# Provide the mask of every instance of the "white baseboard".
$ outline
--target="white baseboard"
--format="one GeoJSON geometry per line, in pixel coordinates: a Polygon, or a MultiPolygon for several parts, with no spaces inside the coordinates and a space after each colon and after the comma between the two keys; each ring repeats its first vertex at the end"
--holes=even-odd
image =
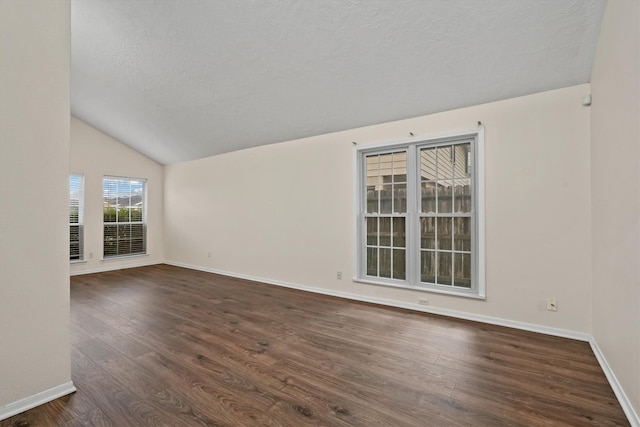
{"type": "Polygon", "coordinates": [[[0,407],[0,420],[3,420],[26,411],[35,407],[51,401],[76,391],[75,387],[71,381],[44,391],[35,394],[4,406],[0,407]]]}
{"type": "Polygon", "coordinates": [[[591,337],[589,342],[594,353],[604,373],[627,417],[632,427],[640,427],[640,418],[634,409],[633,406],[621,386],[617,378],[610,367],[604,355],[596,342],[595,338],[591,337]]]}
{"type": "Polygon", "coordinates": [[[94,269],[81,270],[75,271],[70,271],[70,276],[73,276],[89,274],[118,270],[141,267],[160,264],[165,263],[162,261],[146,261],[144,262],[139,262],[134,264],[116,265],[109,265],[94,269]]]}
{"type": "Polygon", "coordinates": [[[259,277],[236,273],[169,261],[164,261],[165,264],[238,278],[316,293],[364,302],[406,309],[484,323],[502,326],[539,333],[589,342],[591,338],[590,334],[573,331],[499,318],[434,307],[402,302],[394,300],[366,296],[350,293],[290,283],[259,277]]]}

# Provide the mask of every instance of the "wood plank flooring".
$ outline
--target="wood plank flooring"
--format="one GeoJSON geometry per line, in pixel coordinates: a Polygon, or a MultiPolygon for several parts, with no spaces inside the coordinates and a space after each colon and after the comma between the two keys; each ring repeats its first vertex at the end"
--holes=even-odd
{"type": "Polygon", "coordinates": [[[0,427],[14,426],[368,426],[485,426],[628,425],[626,418],[587,343],[511,329],[344,300],[164,265],[71,277],[72,377],[78,392],[0,422],[0,427]]]}

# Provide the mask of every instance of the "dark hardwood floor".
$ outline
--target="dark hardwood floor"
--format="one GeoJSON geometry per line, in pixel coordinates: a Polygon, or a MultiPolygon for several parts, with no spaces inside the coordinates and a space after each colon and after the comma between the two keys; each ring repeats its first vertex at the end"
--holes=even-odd
{"type": "Polygon", "coordinates": [[[72,377],[78,392],[0,422],[0,426],[271,426],[474,426],[629,425],[623,412],[587,343],[495,326],[355,302],[164,265],[71,277],[72,343],[72,377]]]}

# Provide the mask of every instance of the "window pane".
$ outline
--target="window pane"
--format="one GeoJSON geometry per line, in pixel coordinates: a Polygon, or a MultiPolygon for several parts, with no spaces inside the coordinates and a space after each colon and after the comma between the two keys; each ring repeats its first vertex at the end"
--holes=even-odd
{"type": "Polygon", "coordinates": [[[70,260],[76,260],[80,259],[80,253],[79,242],[71,242],[70,245],[70,260]]]}
{"type": "Polygon", "coordinates": [[[379,193],[376,186],[367,186],[367,213],[378,213],[378,207],[379,193]]]}
{"type": "Polygon", "coordinates": [[[145,252],[144,240],[140,239],[133,239],[131,242],[131,253],[141,253],[145,252]]]}
{"type": "Polygon", "coordinates": [[[118,245],[117,254],[120,255],[126,255],[131,253],[130,242],[130,240],[120,240],[118,241],[118,245]]]}
{"type": "MultiPolygon", "coordinates": [[[[131,213],[132,217],[137,214],[140,215],[138,221],[142,221],[143,205],[143,193],[144,183],[141,181],[131,181],[131,190],[130,201],[131,213]]],[[[136,221],[133,218],[132,221],[136,221]]]]}
{"type": "Polygon", "coordinates": [[[140,207],[136,207],[134,206],[131,210],[131,221],[134,222],[139,222],[143,221],[143,215],[142,208],[140,207]]]}
{"type": "Polygon", "coordinates": [[[145,199],[145,181],[138,179],[105,177],[103,181],[103,207],[104,233],[103,248],[105,257],[131,254],[144,253],[146,249],[146,232],[144,223],[145,209],[144,205],[145,199]]]}
{"type": "Polygon", "coordinates": [[[438,263],[437,282],[438,284],[451,285],[452,283],[452,254],[448,252],[437,252],[438,263]]]}
{"type": "Polygon", "coordinates": [[[120,255],[130,254],[131,225],[117,225],[117,232],[118,236],[117,241],[117,254],[120,255]]]}
{"type": "Polygon", "coordinates": [[[117,221],[120,222],[129,222],[130,220],[130,209],[126,207],[121,206],[117,211],[117,221]]]}
{"type": "Polygon", "coordinates": [[[379,171],[380,179],[382,183],[392,183],[393,163],[393,155],[391,154],[379,155],[379,171]]]}
{"type": "Polygon", "coordinates": [[[115,207],[117,204],[117,197],[118,193],[117,188],[117,180],[110,178],[105,178],[103,184],[104,190],[103,188],[104,194],[104,207],[115,207]]]}
{"type": "Polygon", "coordinates": [[[422,149],[420,152],[420,162],[421,176],[421,180],[432,180],[436,179],[436,156],[435,147],[430,149],[422,149]]]}
{"type": "Polygon", "coordinates": [[[455,274],[454,285],[460,287],[471,288],[471,255],[467,254],[455,253],[454,258],[454,266],[455,274]]]}
{"type": "Polygon", "coordinates": [[[440,180],[453,179],[453,163],[452,146],[446,146],[444,147],[437,147],[437,179],[440,180]]]}
{"type": "Polygon", "coordinates": [[[421,251],[421,282],[435,283],[435,274],[436,256],[436,252],[428,251],[421,251]]]}
{"type": "Polygon", "coordinates": [[[69,177],[69,212],[70,234],[70,260],[79,260],[83,259],[82,246],[82,234],[83,214],[84,190],[83,186],[84,182],[84,177],[81,175],[70,174],[69,177]]]}
{"type": "Polygon", "coordinates": [[[73,201],[71,201],[72,203],[70,207],[70,211],[69,220],[70,223],[76,223],[76,225],[79,221],[79,207],[73,205],[73,201]]]}
{"type": "Polygon", "coordinates": [[[367,275],[372,276],[377,276],[378,270],[377,272],[378,256],[377,258],[378,248],[367,248],[367,275]]]}
{"type": "Polygon", "coordinates": [[[438,213],[452,213],[452,193],[453,181],[445,181],[443,182],[438,182],[438,188],[437,186],[438,196],[438,213]]]}
{"type": "Polygon", "coordinates": [[[420,218],[421,230],[421,248],[426,249],[435,249],[435,218],[420,218]]]}
{"type": "Polygon", "coordinates": [[[378,245],[378,218],[368,217],[370,218],[366,218],[367,230],[367,245],[378,245]]]}
{"type": "MultiPolygon", "coordinates": [[[[125,209],[130,206],[131,184],[129,180],[118,180],[118,206],[125,209]]],[[[119,220],[121,222],[123,221],[119,220]]]]}
{"type": "Polygon", "coordinates": [[[436,213],[436,184],[434,180],[430,182],[422,182],[421,187],[421,212],[426,213],[436,213]]]}
{"type": "Polygon", "coordinates": [[[405,259],[405,250],[399,249],[401,250],[395,249],[393,251],[393,278],[398,279],[404,280],[406,278],[405,267],[406,260],[405,259]]]}
{"type": "Polygon", "coordinates": [[[115,222],[116,220],[116,208],[114,207],[109,207],[105,206],[103,212],[104,218],[104,222],[115,222]]]}
{"type": "Polygon", "coordinates": [[[104,225],[104,257],[111,255],[112,256],[117,254],[117,227],[114,225],[104,225]]]}
{"type": "Polygon", "coordinates": [[[131,238],[135,238],[140,239],[144,237],[144,225],[142,224],[132,224],[130,227],[130,234],[131,238]]]}
{"type": "Polygon", "coordinates": [[[452,218],[448,217],[441,217],[437,219],[437,248],[440,250],[452,250],[452,234],[451,236],[452,228],[452,218]]]}
{"type": "Polygon", "coordinates": [[[393,209],[394,213],[406,213],[407,209],[406,184],[394,184],[393,188],[394,198],[394,204],[393,209]]]}
{"type": "Polygon", "coordinates": [[[471,166],[470,162],[471,158],[471,152],[470,154],[471,144],[461,144],[455,146],[454,151],[454,178],[467,178],[471,176],[471,166]]]}
{"type": "Polygon", "coordinates": [[[406,244],[405,217],[397,217],[393,219],[393,241],[392,243],[394,247],[404,248],[406,244]]]}
{"type": "Polygon", "coordinates": [[[392,214],[392,184],[381,185],[380,198],[380,213],[385,214],[392,214]]]}
{"type": "Polygon", "coordinates": [[[107,241],[115,241],[117,238],[117,226],[113,225],[105,225],[104,230],[104,240],[107,241]]]}
{"type": "Polygon", "coordinates": [[[459,217],[454,219],[454,249],[458,251],[471,251],[471,226],[470,228],[471,218],[461,218],[459,217]]]}
{"type": "Polygon", "coordinates": [[[391,278],[391,249],[380,248],[379,251],[379,267],[380,271],[379,272],[379,276],[382,277],[391,278]]]}
{"type": "Polygon", "coordinates": [[[80,225],[70,225],[70,260],[76,260],[80,259],[81,255],[80,250],[80,225]]]}
{"type": "Polygon", "coordinates": [[[472,208],[471,201],[471,189],[470,185],[471,181],[467,179],[462,180],[458,180],[454,181],[454,212],[459,213],[470,213],[472,208]]]}
{"type": "Polygon", "coordinates": [[[379,224],[380,229],[379,232],[379,245],[388,247],[391,246],[391,217],[381,217],[379,224]]]}
{"type": "Polygon", "coordinates": [[[366,167],[367,185],[375,185],[379,184],[379,170],[378,172],[379,164],[379,160],[377,155],[371,156],[366,156],[366,167]]]}
{"type": "Polygon", "coordinates": [[[406,152],[402,152],[398,153],[393,153],[393,183],[405,183],[407,178],[406,173],[407,175],[407,156],[406,152]]]}

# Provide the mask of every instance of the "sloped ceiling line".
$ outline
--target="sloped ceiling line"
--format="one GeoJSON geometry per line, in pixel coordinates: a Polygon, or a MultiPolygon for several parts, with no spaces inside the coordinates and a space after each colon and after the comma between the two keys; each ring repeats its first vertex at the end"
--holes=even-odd
{"type": "Polygon", "coordinates": [[[443,1],[411,0],[160,0],[152,1],[72,0],[72,114],[162,164],[174,163],[256,146],[434,113],[589,82],[605,0],[459,0],[443,1]]]}

